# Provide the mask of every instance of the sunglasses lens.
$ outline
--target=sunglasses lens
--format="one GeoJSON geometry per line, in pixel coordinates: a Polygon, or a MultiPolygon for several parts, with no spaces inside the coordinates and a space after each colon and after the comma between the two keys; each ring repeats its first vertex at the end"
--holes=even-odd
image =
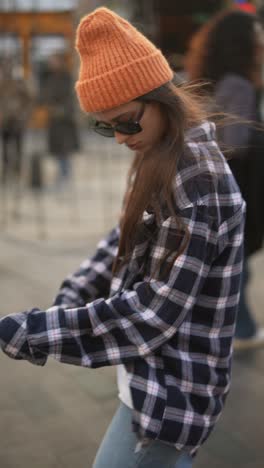
{"type": "Polygon", "coordinates": [[[93,128],[95,132],[102,136],[109,137],[114,137],[114,132],[115,134],[113,127],[109,126],[109,127],[104,125],[98,124],[96,124],[93,128]]]}
{"type": "Polygon", "coordinates": [[[135,122],[127,122],[121,123],[121,122],[115,126],[115,131],[120,133],[123,134],[132,135],[138,133],[142,131],[142,129],[139,123],[135,122]]]}
{"type": "Polygon", "coordinates": [[[115,126],[114,127],[110,125],[109,126],[104,123],[100,122],[96,122],[94,127],[93,128],[96,133],[105,137],[114,137],[116,132],[127,135],[131,135],[136,134],[142,131],[142,128],[138,122],[134,122],[130,121],[132,122],[121,122],[119,123],[115,126]]]}

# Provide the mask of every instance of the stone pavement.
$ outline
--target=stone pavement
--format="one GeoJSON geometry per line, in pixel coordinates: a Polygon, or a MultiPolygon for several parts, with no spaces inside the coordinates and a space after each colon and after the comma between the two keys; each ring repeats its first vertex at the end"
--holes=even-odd
{"type": "MultiPolygon", "coordinates": [[[[0,233],[0,279],[1,315],[38,306],[46,309],[50,304],[63,278],[77,267],[84,257],[92,253],[97,239],[114,223],[120,209],[121,195],[125,182],[125,177],[130,158],[126,150],[114,149],[109,141],[99,144],[91,138],[88,154],[76,155],[74,178],[77,204],[71,208],[69,197],[47,191],[43,197],[46,210],[45,237],[40,238],[39,225],[32,210],[35,203],[30,193],[24,192],[21,201],[20,218],[12,219],[12,208],[9,207],[9,220],[0,233]],[[78,222],[74,218],[78,206],[78,222]]],[[[51,359],[43,369],[24,362],[15,362],[0,353],[1,390],[0,395],[0,468],[91,468],[98,445],[118,403],[114,368],[91,370],[60,364],[51,359]]],[[[194,468],[263,468],[263,439],[264,349],[237,355],[234,361],[232,389],[223,415],[210,439],[199,453],[194,468]]],[[[263,307],[264,301],[264,254],[255,257],[252,262],[254,274],[250,291],[251,306],[264,327],[263,307]]],[[[52,162],[47,161],[47,171],[51,176],[54,168],[52,162]]]]}

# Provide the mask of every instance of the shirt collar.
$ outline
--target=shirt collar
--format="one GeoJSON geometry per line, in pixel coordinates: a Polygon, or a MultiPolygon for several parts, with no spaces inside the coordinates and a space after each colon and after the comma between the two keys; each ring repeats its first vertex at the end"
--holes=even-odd
{"type": "Polygon", "coordinates": [[[187,131],[185,140],[188,141],[211,141],[215,139],[216,137],[216,127],[214,123],[213,122],[205,121],[200,125],[192,128],[187,131]]]}

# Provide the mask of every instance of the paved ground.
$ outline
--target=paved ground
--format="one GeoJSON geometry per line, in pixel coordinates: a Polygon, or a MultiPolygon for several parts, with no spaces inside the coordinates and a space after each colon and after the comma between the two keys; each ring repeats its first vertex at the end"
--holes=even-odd
{"type": "MultiPolygon", "coordinates": [[[[92,252],[97,239],[113,224],[120,209],[121,194],[129,161],[128,153],[112,149],[111,143],[97,144],[97,140],[90,138],[88,155],[78,155],[75,162],[74,175],[75,204],[71,204],[69,196],[52,192],[53,161],[46,161],[45,166],[48,177],[48,188],[39,206],[28,191],[24,191],[20,199],[19,218],[12,218],[13,207],[11,197],[9,201],[7,219],[2,217],[2,230],[0,234],[0,288],[1,306],[0,315],[26,309],[33,306],[48,307],[61,281],[67,273],[74,270],[85,256],[92,252]],[[44,205],[45,209],[44,227],[37,215],[44,205]]],[[[0,354],[1,389],[0,396],[0,468],[90,468],[99,443],[117,405],[115,374],[115,369],[87,370],[50,361],[45,368],[39,368],[24,362],[15,362],[0,354]]],[[[263,468],[263,451],[264,349],[237,356],[234,361],[232,390],[227,402],[225,411],[215,431],[198,456],[194,467],[199,468],[263,468]]],[[[260,322],[264,325],[263,307],[264,301],[264,254],[257,256],[252,263],[254,274],[250,291],[252,307],[260,322]]]]}

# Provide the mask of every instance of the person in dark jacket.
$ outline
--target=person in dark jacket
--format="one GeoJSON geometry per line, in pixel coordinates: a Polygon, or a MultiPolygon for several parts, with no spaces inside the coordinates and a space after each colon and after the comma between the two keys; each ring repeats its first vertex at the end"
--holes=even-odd
{"type": "Polygon", "coordinates": [[[48,72],[42,89],[41,90],[40,101],[48,106],[48,147],[49,151],[54,157],[58,164],[58,172],[57,183],[59,188],[65,181],[70,179],[72,170],[71,163],[71,154],[79,149],[79,140],[78,131],[74,114],[74,100],[72,79],[71,75],[65,66],[65,59],[62,54],[55,54],[50,57],[48,72]]]}
{"type": "Polygon", "coordinates": [[[231,155],[229,162],[247,205],[247,212],[245,228],[245,255],[243,277],[234,346],[237,350],[260,346],[264,346],[264,328],[258,325],[250,308],[247,298],[247,288],[250,277],[249,266],[249,258],[262,248],[264,230],[264,131],[257,127],[261,122],[259,105],[262,88],[262,74],[264,43],[263,28],[255,15],[232,9],[216,15],[197,32],[193,37],[185,59],[185,65],[189,80],[205,80],[209,94],[215,98],[216,110],[232,115],[236,118],[219,128],[219,139],[231,155]]]}
{"type": "Polygon", "coordinates": [[[16,69],[14,65],[10,60],[2,63],[0,71],[0,128],[2,143],[2,147],[1,182],[5,185],[10,175],[20,180],[23,163],[23,143],[25,131],[32,111],[33,101],[33,92],[22,76],[16,75],[16,69]]]}
{"type": "Polygon", "coordinates": [[[117,365],[120,405],[98,451],[93,468],[123,468],[127,466],[141,468],[181,467],[192,466],[192,458],[209,436],[223,409],[230,386],[233,338],[243,260],[243,238],[245,203],[230,169],[216,142],[215,125],[208,121],[196,98],[174,83],[174,74],[161,51],[128,22],[107,8],[99,8],[82,19],[78,28],[76,45],[80,55],[80,71],[76,89],[82,109],[94,118],[94,128],[100,136],[112,137],[136,153],[131,168],[120,222],[100,243],[92,258],[85,260],[79,269],[64,281],[51,308],[47,310],[35,309],[6,316],[0,322],[0,343],[4,352],[13,359],[25,359],[37,365],[44,365],[50,355],[61,362],[92,368],[117,365]]]}

